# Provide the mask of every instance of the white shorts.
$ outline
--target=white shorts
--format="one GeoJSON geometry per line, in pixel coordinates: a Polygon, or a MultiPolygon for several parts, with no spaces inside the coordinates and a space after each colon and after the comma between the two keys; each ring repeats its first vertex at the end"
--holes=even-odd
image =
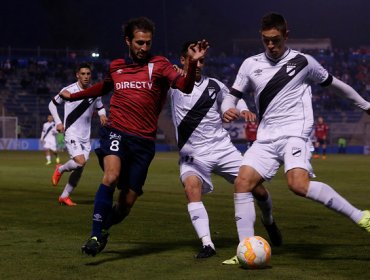
{"type": "Polygon", "coordinates": [[[73,158],[79,155],[84,155],[86,162],[89,158],[89,155],[91,150],[91,146],[90,141],[85,142],[81,142],[77,137],[71,136],[67,136],[66,134],[65,139],[65,145],[69,154],[71,158],[73,158]]]}
{"type": "Polygon", "coordinates": [[[247,165],[252,167],[261,175],[264,180],[271,180],[277,172],[281,164],[284,164],[284,173],[294,168],[301,168],[307,170],[310,177],[315,177],[310,161],[311,157],[311,142],[312,141],[297,137],[287,137],[279,140],[268,142],[255,141],[251,147],[245,153],[242,161],[242,165],[247,165]]]}
{"type": "Polygon", "coordinates": [[[220,149],[213,149],[209,154],[203,155],[197,155],[196,151],[192,155],[180,154],[180,180],[183,182],[185,178],[191,175],[195,175],[199,177],[203,183],[202,188],[202,193],[207,193],[212,192],[214,188],[211,179],[211,172],[221,176],[230,183],[233,184],[236,177],[237,177],[241,163],[242,157],[241,153],[235,147],[231,142],[230,145],[220,147],[220,149]]]}
{"type": "Polygon", "coordinates": [[[44,141],[43,146],[44,149],[46,150],[50,150],[54,152],[58,150],[57,149],[56,141],[44,141]]]}

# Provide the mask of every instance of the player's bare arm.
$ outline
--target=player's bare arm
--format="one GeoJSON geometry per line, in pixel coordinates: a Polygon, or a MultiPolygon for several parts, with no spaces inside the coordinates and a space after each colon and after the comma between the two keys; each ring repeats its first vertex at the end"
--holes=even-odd
{"type": "Polygon", "coordinates": [[[101,125],[105,126],[104,125],[107,123],[108,117],[107,119],[106,115],[101,115],[100,117],[100,121],[101,125]]]}

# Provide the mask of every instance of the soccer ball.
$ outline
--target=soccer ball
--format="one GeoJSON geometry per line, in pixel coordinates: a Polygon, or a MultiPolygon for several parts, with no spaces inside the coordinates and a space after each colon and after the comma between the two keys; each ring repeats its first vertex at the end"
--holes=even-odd
{"type": "Polygon", "coordinates": [[[271,248],[269,244],[266,240],[259,236],[254,236],[252,237],[246,238],[240,242],[237,248],[237,257],[242,267],[247,268],[262,268],[268,265],[270,261],[271,255],[271,248]]]}

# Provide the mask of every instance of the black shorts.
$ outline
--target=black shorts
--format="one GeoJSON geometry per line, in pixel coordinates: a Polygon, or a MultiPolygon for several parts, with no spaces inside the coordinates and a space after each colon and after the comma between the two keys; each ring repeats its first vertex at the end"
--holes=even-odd
{"type": "Polygon", "coordinates": [[[139,195],[143,193],[142,189],[147,176],[149,166],[155,154],[155,142],[152,140],[123,133],[110,127],[101,127],[99,132],[100,136],[100,147],[95,150],[98,157],[100,166],[104,169],[103,158],[108,155],[115,155],[121,158],[121,168],[119,181],[117,185],[118,188],[124,191],[131,189],[139,195]]]}
{"type": "Polygon", "coordinates": [[[317,142],[321,145],[323,145],[327,144],[327,143],[326,139],[321,138],[317,138],[317,142]]]}

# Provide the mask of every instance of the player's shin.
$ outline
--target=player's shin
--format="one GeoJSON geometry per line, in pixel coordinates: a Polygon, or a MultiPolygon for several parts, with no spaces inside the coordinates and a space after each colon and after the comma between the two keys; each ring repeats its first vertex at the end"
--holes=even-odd
{"type": "Polygon", "coordinates": [[[360,220],[363,214],[362,211],[356,208],[340,195],[332,188],[330,186],[320,182],[311,181],[307,192],[306,197],[323,204],[327,207],[350,218],[354,223],[360,220]]]}
{"type": "Polygon", "coordinates": [[[103,227],[103,223],[111,210],[113,201],[114,187],[110,187],[103,184],[102,183],[99,187],[95,197],[93,217],[92,230],[92,236],[100,237],[103,227]]]}
{"type": "Polygon", "coordinates": [[[234,197],[235,217],[236,223],[239,239],[239,241],[243,240],[244,238],[254,236],[254,225],[256,218],[253,195],[250,191],[246,193],[234,193],[234,197]]]}

